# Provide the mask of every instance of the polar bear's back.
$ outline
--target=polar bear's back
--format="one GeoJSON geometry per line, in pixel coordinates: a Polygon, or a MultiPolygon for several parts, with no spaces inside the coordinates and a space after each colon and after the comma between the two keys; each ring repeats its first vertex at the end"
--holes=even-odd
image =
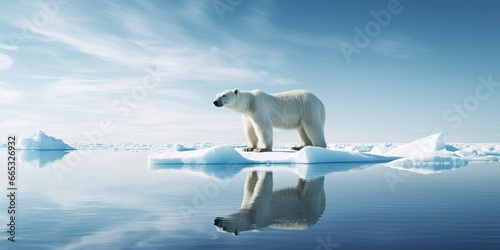
{"type": "Polygon", "coordinates": [[[292,90],[290,91],[282,92],[268,95],[262,92],[261,98],[266,98],[269,105],[267,109],[274,126],[285,129],[294,129],[300,127],[303,122],[320,121],[324,124],[325,116],[325,109],[323,104],[320,99],[310,92],[305,90],[292,90]]]}
{"type": "Polygon", "coordinates": [[[289,90],[291,91],[287,91],[278,93],[270,94],[270,96],[274,97],[279,101],[285,102],[289,105],[293,105],[293,104],[302,106],[306,103],[317,103],[317,102],[321,103],[321,101],[315,95],[310,92],[306,90],[289,90]]]}

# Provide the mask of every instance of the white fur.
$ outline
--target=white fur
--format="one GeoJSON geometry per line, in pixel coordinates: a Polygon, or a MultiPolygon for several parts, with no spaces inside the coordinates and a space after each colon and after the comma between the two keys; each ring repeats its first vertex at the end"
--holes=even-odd
{"type": "Polygon", "coordinates": [[[244,151],[271,151],[273,143],[273,128],[288,129],[297,129],[301,140],[301,144],[297,149],[307,146],[327,147],[324,136],[325,110],[323,103],[313,94],[304,90],[295,90],[273,94],[271,95],[259,90],[247,91],[241,91],[235,89],[224,91],[216,95],[216,100],[214,104],[219,107],[225,107],[242,115],[244,126],[245,135],[247,140],[247,147],[244,151]]]}
{"type": "Polygon", "coordinates": [[[243,200],[240,208],[237,212],[225,217],[217,217],[214,224],[219,232],[223,232],[232,233],[236,235],[243,231],[254,230],[259,230],[268,226],[289,230],[303,230],[316,223],[319,218],[324,212],[325,206],[324,177],[309,181],[300,179],[296,187],[285,188],[273,192],[273,179],[272,172],[257,171],[253,171],[248,173],[245,185],[243,200]]]}

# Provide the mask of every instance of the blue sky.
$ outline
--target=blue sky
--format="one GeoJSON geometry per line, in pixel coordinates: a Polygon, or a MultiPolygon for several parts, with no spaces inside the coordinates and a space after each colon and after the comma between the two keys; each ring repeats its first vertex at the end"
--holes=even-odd
{"type": "MultiPolygon", "coordinates": [[[[500,1],[300,1],[296,0],[284,1],[108,1],[104,2],[43,0],[39,1],[0,1],[0,94],[0,137],[12,133],[22,135],[39,130],[71,142],[87,141],[104,142],[244,142],[240,116],[227,110],[215,108],[212,103],[217,92],[237,87],[242,90],[260,89],[272,93],[295,89],[308,89],[322,99],[327,109],[326,135],[328,142],[405,142],[442,130],[449,142],[500,142],[500,121],[498,109],[500,105],[500,14],[500,1]]],[[[275,143],[298,142],[296,132],[275,131],[275,143]]]]}

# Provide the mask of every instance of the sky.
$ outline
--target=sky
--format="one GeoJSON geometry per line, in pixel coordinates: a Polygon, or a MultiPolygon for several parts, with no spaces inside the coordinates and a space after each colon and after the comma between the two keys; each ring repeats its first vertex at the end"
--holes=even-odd
{"type": "MultiPolygon", "coordinates": [[[[406,142],[437,132],[443,132],[448,142],[500,142],[500,47],[500,1],[420,1],[416,0],[352,1],[343,0],[331,1],[260,1],[238,0],[192,1],[107,1],[100,2],[69,0],[13,1],[0,0],[0,136],[6,140],[8,134],[26,135],[39,130],[69,142],[152,142],[167,143],[222,142],[245,143],[240,115],[212,104],[216,94],[226,89],[254,90],[258,88],[270,94],[295,89],[306,89],[316,94],[325,104],[327,117],[325,129],[327,143],[406,142]]],[[[276,130],[274,143],[298,143],[297,132],[276,130]]]]}

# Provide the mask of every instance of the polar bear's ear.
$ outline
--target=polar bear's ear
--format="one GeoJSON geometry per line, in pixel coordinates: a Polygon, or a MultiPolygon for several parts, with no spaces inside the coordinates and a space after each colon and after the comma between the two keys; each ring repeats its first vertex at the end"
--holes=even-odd
{"type": "Polygon", "coordinates": [[[232,91],[237,95],[238,95],[239,91],[238,88],[236,88],[232,91]]]}

